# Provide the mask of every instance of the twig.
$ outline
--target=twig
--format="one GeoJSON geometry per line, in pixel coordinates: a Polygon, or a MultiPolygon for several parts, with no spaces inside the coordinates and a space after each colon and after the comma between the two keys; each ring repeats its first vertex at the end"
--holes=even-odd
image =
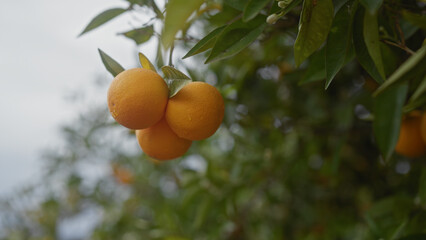
{"type": "Polygon", "coordinates": [[[399,37],[401,41],[401,46],[406,47],[404,34],[400,26],[399,19],[398,17],[395,17],[395,23],[397,31],[398,31],[399,37]]]}
{"type": "Polygon", "coordinates": [[[401,44],[396,43],[386,40],[381,40],[385,43],[399,48],[405,51],[411,55],[413,55],[415,52],[406,46],[404,46],[401,44]]]}
{"type": "Polygon", "coordinates": [[[174,48],[174,44],[173,42],[170,48],[169,57],[169,66],[174,67],[173,64],[173,60],[172,62],[174,48]]]}

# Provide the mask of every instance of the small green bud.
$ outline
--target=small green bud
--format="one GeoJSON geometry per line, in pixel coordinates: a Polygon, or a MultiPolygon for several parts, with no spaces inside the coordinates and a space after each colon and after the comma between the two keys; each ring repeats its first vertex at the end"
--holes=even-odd
{"type": "Polygon", "coordinates": [[[266,20],[267,23],[270,24],[274,24],[280,17],[280,16],[274,13],[274,14],[269,15],[266,20]]]}
{"type": "Polygon", "coordinates": [[[283,0],[278,2],[278,6],[281,8],[285,8],[290,4],[291,4],[293,0],[283,0]]]}
{"type": "Polygon", "coordinates": [[[281,8],[286,8],[288,6],[284,1],[280,1],[279,3],[278,1],[278,6],[281,8]]]}

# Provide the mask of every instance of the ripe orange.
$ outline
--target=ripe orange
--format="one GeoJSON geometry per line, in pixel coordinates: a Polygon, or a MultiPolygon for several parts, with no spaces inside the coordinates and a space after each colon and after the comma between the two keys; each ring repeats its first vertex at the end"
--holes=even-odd
{"type": "Polygon", "coordinates": [[[133,174],[126,168],[122,167],[117,164],[112,164],[113,175],[117,181],[123,184],[131,184],[133,181],[133,174]]]}
{"type": "Polygon", "coordinates": [[[107,98],[109,111],[115,120],[122,125],[131,129],[142,129],[151,126],[159,121],[163,117],[168,99],[168,88],[163,78],[154,71],[142,68],[132,68],[124,71],[117,75],[110,85],[107,98]]]}
{"type": "Polygon", "coordinates": [[[188,150],[191,145],[192,141],[180,138],[172,131],[164,118],[155,125],[145,129],[136,130],[136,134],[138,142],[143,151],[148,155],[156,159],[161,160],[168,160],[176,158],[182,156],[188,150]]]}
{"type": "Polygon", "coordinates": [[[204,82],[191,82],[183,87],[174,97],[170,98],[166,110],[165,117],[170,127],[179,137],[190,140],[202,140],[214,134],[222,122],[224,115],[224,102],[222,96],[216,88],[204,82]]]}
{"type": "Polygon", "coordinates": [[[422,116],[420,112],[412,112],[403,119],[401,124],[399,138],[396,146],[395,151],[400,154],[407,157],[414,158],[419,157],[426,153],[426,144],[423,140],[421,130],[422,120],[422,116]]]}

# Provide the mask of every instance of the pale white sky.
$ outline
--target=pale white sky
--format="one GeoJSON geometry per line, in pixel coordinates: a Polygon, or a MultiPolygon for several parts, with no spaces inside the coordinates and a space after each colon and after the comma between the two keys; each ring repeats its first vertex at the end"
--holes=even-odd
{"type": "Polygon", "coordinates": [[[150,58],[154,58],[154,48],[151,44],[137,50],[135,43],[115,34],[132,28],[130,22],[135,20],[132,16],[125,15],[121,16],[104,26],[79,38],[75,38],[93,17],[104,10],[113,7],[127,7],[127,2],[118,0],[76,0],[72,1],[58,0],[1,0],[0,14],[0,86],[0,196],[11,192],[15,189],[37,177],[37,173],[40,165],[40,154],[42,149],[55,146],[60,138],[58,129],[60,125],[73,119],[79,111],[64,99],[65,95],[74,90],[83,89],[94,81],[95,77],[100,75],[112,79],[103,66],[96,48],[100,48],[120,62],[125,68],[134,67],[137,51],[141,50],[150,58]]]}

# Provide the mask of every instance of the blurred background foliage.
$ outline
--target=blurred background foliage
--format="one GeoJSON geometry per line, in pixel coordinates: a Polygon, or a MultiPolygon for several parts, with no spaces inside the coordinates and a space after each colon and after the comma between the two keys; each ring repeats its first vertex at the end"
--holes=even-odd
{"type": "MultiPolygon", "coordinates": [[[[307,239],[426,239],[426,163],[424,158],[410,159],[394,154],[389,161],[384,161],[376,145],[372,130],[373,92],[378,85],[355,60],[349,61],[336,76],[329,88],[325,92],[322,79],[309,74],[316,74],[314,56],[299,68],[294,67],[293,45],[298,30],[297,26],[301,5],[297,5],[286,18],[268,27],[256,41],[233,57],[206,65],[201,64],[205,57],[199,55],[175,62],[177,68],[188,73],[194,80],[207,82],[217,87],[225,99],[226,109],[224,122],[216,134],[206,140],[194,142],[188,153],[180,159],[164,162],[151,159],[139,150],[133,132],[117,125],[109,115],[106,104],[97,106],[87,102],[86,107],[74,121],[62,127],[63,144],[45,152],[43,177],[0,201],[0,239],[156,239],[167,240],[214,239],[307,239]]],[[[175,57],[180,58],[201,38],[241,14],[240,6],[244,1],[233,0],[220,2],[213,1],[206,3],[213,8],[204,12],[188,27],[186,35],[175,42],[175,57]]],[[[138,45],[155,36],[156,24],[137,32],[123,34],[138,45]]],[[[152,10],[153,18],[162,21],[163,13],[153,0],[130,1],[131,8],[147,8],[152,10]]],[[[424,30],[409,24],[415,29],[406,44],[419,48],[424,38],[424,30]]],[[[160,47],[155,63],[158,67],[164,65],[163,54],[160,47]]],[[[425,6],[413,1],[388,1],[420,7],[425,6]]],[[[399,51],[396,62],[401,62],[408,56],[399,51]]],[[[110,78],[99,82],[105,86],[109,84],[110,78]]],[[[272,11],[277,3],[271,1],[272,11]]],[[[112,15],[122,14],[117,10],[112,15]]]]}

